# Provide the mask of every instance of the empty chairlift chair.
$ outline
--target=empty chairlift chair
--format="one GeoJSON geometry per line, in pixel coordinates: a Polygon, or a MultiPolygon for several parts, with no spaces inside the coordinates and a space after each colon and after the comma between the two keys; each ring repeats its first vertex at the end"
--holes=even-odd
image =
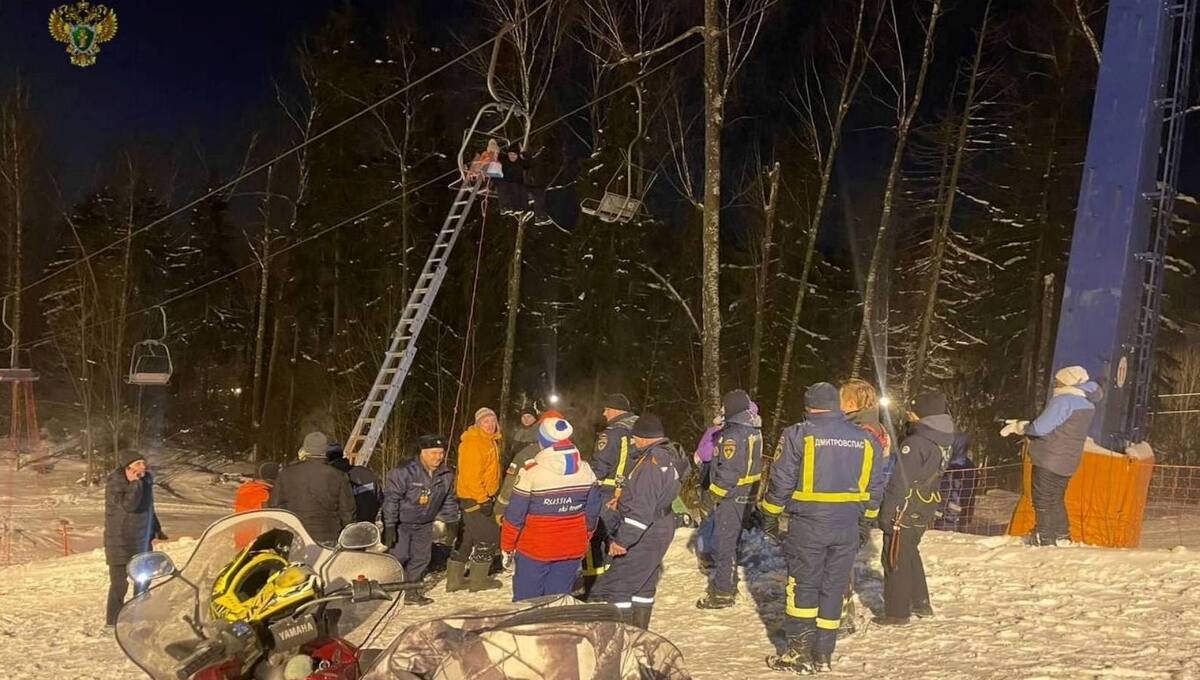
{"type": "Polygon", "coordinates": [[[126,381],[131,385],[148,386],[165,386],[169,383],[173,373],[173,364],[169,348],[164,342],[167,332],[167,323],[165,311],[160,306],[159,310],[162,316],[163,334],[159,339],[146,339],[134,344],[131,351],[129,373],[126,381]]]}

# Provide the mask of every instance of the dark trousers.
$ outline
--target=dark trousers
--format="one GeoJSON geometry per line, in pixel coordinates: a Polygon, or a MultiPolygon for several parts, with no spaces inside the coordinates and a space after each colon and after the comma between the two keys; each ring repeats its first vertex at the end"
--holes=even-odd
{"type": "Polygon", "coordinates": [[[922,559],[919,550],[919,543],[925,531],[925,528],[904,528],[897,532],[884,533],[882,561],[884,574],[884,594],[885,614],[890,617],[907,618],[911,616],[912,609],[917,606],[927,606],[930,598],[922,559]]]}
{"type": "Polygon", "coordinates": [[[1040,545],[1054,545],[1057,539],[1070,539],[1070,527],[1065,504],[1065,496],[1070,477],[1060,475],[1040,466],[1032,466],[1032,481],[1031,498],[1036,520],[1035,535],[1040,545]]]}
{"type": "Polygon", "coordinates": [[[499,527],[490,511],[484,512],[485,508],[477,506],[475,510],[463,513],[463,522],[464,528],[462,540],[458,549],[455,553],[453,559],[460,562],[491,562],[497,551],[499,540],[499,527]]]}
{"type": "Polygon", "coordinates": [[[713,513],[712,553],[713,567],[710,577],[710,586],[713,591],[724,593],[733,593],[736,589],[736,568],[737,548],[748,506],[748,494],[744,493],[733,496],[739,490],[734,490],[729,497],[719,501],[713,513]]]}
{"type": "Polygon", "coordinates": [[[596,580],[591,599],[611,603],[622,609],[634,607],[653,608],[657,586],[662,574],[662,561],[674,537],[674,519],[672,514],[654,521],[637,542],[628,548],[628,552],[624,555],[613,558],[611,566],[596,580]]]}
{"type": "MultiPolygon", "coordinates": [[[[128,590],[129,581],[127,576],[125,564],[115,565],[108,565],[110,583],[107,600],[106,615],[106,625],[116,625],[118,614],[125,600],[128,590]]],[[[135,597],[146,591],[146,587],[135,584],[134,593],[135,597]]]]}
{"type": "Polygon", "coordinates": [[[841,617],[843,597],[848,585],[858,547],[857,518],[851,514],[846,522],[825,521],[817,522],[805,517],[790,517],[784,552],[788,561],[788,576],[786,589],[785,632],[790,638],[816,629],[815,651],[825,654],[833,654],[841,617]]]}
{"type": "Polygon", "coordinates": [[[588,597],[598,577],[608,569],[611,561],[607,554],[610,534],[615,533],[621,521],[620,513],[605,506],[615,496],[612,487],[601,487],[600,495],[602,504],[596,528],[591,537],[588,551],[582,560],[581,571],[584,583],[584,598],[588,597]]]}
{"type": "Polygon", "coordinates": [[[576,559],[552,561],[540,561],[517,552],[514,556],[515,570],[513,581],[513,602],[548,595],[572,593],[580,562],[576,559]]]}
{"type": "Polygon", "coordinates": [[[433,535],[433,523],[427,524],[401,524],[397,526],[397,542],[392,548],[390,552],[402,565],[405,571],[405,580],[409,582],[416,582],[421,580],[430,563],[432,553],[433,535]]]}

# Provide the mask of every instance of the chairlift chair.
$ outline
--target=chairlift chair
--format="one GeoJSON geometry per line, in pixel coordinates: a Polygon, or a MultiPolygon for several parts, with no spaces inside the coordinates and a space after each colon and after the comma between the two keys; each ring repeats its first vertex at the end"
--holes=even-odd
{"type": "MultiPolygon", "coordinates": [[[[39,380],[40,374],[31,368],[23,368],[16,365],[0,369],[0,383],[29,383],[39,380]]],[[[0,352],[11,352],[16,344],[16,333],[7,321],[8,316],[7,311],[9,296],[5,295],[0,306],[0,323],[8,332],[13,339],[8,346],[3,348],[0,352]]]]}
{"type": "MultiPolygon", "coordinates": [[[[493,100],[483,105],[477,113],[471,124],[464,133],[457,159],[459,176],[450,186],[457,189],[463,183],[471,183],[470,177],[472,161],[470,154],[482,138],[484,148],[490,140],[495,140],[501,149],[509,147],[513,140],[504,133],[511,120],[520,124],[521,134],[521,149],[527,148],[532,127],[532,121],[527,111],[517,103],[504,97],[496,87],[495,72],[502,41],[500,37],[512,28],[512,24],[506,24],[494,42],[487,77],[487,89],[493,100]],[[483,122],[484,118],[494,114],[500,117],[499,122],[489,128],[483,122]]],[[[478,194],[486,196],[491,195],[485,184],[478,194]]]]}
{"type": "Polygon", "coordinates": [[[158,339],[146,339],[134,344],[131,350],[129,373],[126,382],[131,385],[146,386],[168,386],[173,373],[173,364],[169,348],[164,342],[167,334],[167,320],[165,310],[160,306],[158,308],[161,314],[163,333],[158,339]]]}
{"type": "Polygon", "coordinates": [[[644,209],[644,199],[656,176],[652,175],[649,181],[639,191],[635,192],[634,174],[635,170],[642,176],[646,175],[644,169],[636,166],[632,163],[634,147],[641,138],[643,130],[643,100],[640,88],[634,88],[637,95],[637,109],[638,115],[637,132],[624,152],[625,164],[623,170],[625,177],[625,194],[614,190],[614,186],[622,176],[622,170],[618,170],[609,181],[601,198],[586,198],[580,201],[580,212],[594,216],[604,223],[626,224],[636,219],[643,219],[650,216],[644,209]]]}

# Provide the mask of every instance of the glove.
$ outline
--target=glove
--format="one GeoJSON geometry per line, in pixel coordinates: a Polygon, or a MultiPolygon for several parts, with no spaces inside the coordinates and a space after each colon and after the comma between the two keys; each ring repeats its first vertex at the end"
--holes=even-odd
{"type": "Polygon", "coordinates": [[[382,542],[385,547],[390,550],[398,541],[398,531],[396,526],[385,526],[382,535],[382,542]]]}
{"type": "Polygon", "coordinates": [[[871,518],[864,517],[860,518],[858,523],[859,539],[859,547],[861,548],[869,543],[871,530],[876,524],[878,520],[871,518]]]}
{"type": "Polygon", "coordinates": [[[756,513],[758,517],[758,521],[765,534],[778,543],[781,540],[780,519],[779,515],[772,514],[759,509],[756,513]]]}
{"type": "Polygon", "coordinates": [[[1025,430],[1030,421],[1010,419],[1005,421],[1005,426],[1001,429],[1000,434],[1003,437],[1007,437],[1013,434],[1016,434],[1022,436],[1025,434],[1025,430]]]}

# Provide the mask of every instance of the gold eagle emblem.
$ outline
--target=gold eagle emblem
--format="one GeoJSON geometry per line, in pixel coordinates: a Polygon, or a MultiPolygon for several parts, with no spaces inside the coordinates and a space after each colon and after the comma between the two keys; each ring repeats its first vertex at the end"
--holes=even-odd
{"type": "Polygon", "coordinates": [[[113,39],[116,35],[118,26],[115,12],[104,5],[93,5],[85,0],[81,0],[72,5],[62,5],[51,11],[49,19],[49,32],[56,41],[65,43],[72,64],[82,67],[93,65],[100,50],[100,45],[113,39]]]}

